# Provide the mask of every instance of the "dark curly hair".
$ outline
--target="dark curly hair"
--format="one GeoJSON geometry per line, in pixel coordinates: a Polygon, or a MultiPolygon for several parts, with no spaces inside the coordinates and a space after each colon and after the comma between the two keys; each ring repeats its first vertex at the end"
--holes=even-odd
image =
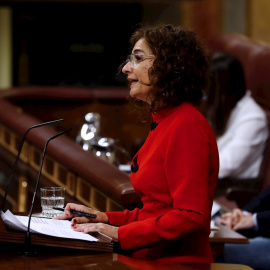
{"type": "Polygon", "coordinates": [[[143,25],[134,32],[130,39],[130,45],[133,48],[137,41],[144,38],[155,57],[152,67],[148,70],[151,87],[151,109],[154,112],[164,106],[169,106],[174,107],[179,105],[183,102],[190,102],[196,104],[201,100],[203,93],[207,86],[209,66],[209,54],[207,50],[199,40],[194,32],[180,27],[175,27],[171,25],[161,25],[155,26],[143,25]]]}

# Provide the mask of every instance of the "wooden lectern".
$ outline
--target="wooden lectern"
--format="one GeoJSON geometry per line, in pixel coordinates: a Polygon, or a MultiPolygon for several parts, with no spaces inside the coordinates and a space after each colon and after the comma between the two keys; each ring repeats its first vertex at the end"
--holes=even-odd
{"type": "Polygon", "coordinates": [[[140,260],[113,253],[113,244],[102,240],[95,242],[91,242],[79,240],[59,238],[36,234],[31,234],[32,245],[37,248],[38,252],[36,256],[26,256],[18,253],[23,247],[25,241],[26,233],[22,232],[8,230],[0,217],[0,260],[1,270],[18,269],[33,270],[37,269],[41,270],[50,269],[67,269],[71,270],[80,269],[105,269],[130,270],[134,269],[147,270],[165,270],[169,269],[194,270],[253,270],[249,267],[244,265],[209,263],[175,263],[168,265],[161,265],[157,262],[153,261],[140,260]]]}
{"type": "MultiPolygon", "coordinates": [[[[100,235],[92,235],[100,240],[96,242],[92,242],[80,240],[64,238],[55,237],[46,235],[38,234],[31,234],[31,245],[37,247],[55,247],[64,248],[79,249],[96,251],[109,252],[113,252],[113,243],[104,237],[100,235]]],[[[11,243],[17,244],[21,245],[25,243],[26,232],[12,230],[8,230],[0,217],[0,242],[11,243]]]]}

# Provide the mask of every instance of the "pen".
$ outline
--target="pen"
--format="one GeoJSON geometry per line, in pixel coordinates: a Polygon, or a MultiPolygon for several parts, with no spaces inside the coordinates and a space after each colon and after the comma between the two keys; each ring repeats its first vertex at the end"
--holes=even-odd
{"type": "MultiPolygon", "coordinates": [[[[78,216],[83,216],[91,218],[95,218],[98,216],[95,214],[87,213],[79,211],[77,211],[72,209],[69,211],[73,214],[80,215],[78,216]]],[[[52,207],[52,209],[58,210],[60,211],[64,211],[64,208],[52,207]]]]}

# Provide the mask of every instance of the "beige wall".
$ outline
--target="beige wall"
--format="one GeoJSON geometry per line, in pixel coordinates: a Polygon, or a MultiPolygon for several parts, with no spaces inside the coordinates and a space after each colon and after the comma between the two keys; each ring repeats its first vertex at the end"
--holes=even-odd
{"type": "Polygon", "coordinates": [[[268,0],[249,0],[249,28],[248,35],[253,39],[260,40],[270,44],[270,1],[268,0]]]}
{"type": "Polygon", "coordinates": [[[249,0],[222,0],[222,28],[224,32],[233,32],[246,35],[248,30],[248,16],[249,4],[249,0]]]}
{"type": "Polygon", "coordinates": [[[7,7],[0,7],[0,89],[3,89],[12,86],[12,29],[11,20],[12,12],[11,8],[7,7]]]}
{"type": "Polygon", "coordinates": [[[208,38],[207,35],[211,36],[213,34],[225,32],[238,33],[245,35],[253,39],[263,41],[270,44],[270,0],[216,0],[194,1],[182,0],[180,6],[182,23],[187,26],[193,28],[202,36],[208,38]]]}

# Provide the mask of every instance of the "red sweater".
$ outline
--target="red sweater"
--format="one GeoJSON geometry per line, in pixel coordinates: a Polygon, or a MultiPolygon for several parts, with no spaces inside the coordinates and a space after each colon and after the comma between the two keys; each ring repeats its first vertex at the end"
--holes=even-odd
{"type": "Polygon", "coordinates": [[[133,160],[133,169],[138,165],[138,170],[131,173],[131,182],[135,190],[141,198],[143,205],[142,209],[137,208],[132,211],[116,212],[107,212],[110,224],[120,226],[118,233],[119,241],[123,250],[130,251],[133,258],[148,259],[158,259],[164,261],[202,262],[209,263],[213,261],[209,241],[211,210],[218,174],[219,165],[218,152],[215,138],[207,121],[191,104],[185,103],[171,110],[162,110],[152,117],[158,124],[155,129],[151,130],[146,141],[133,160]]]}

